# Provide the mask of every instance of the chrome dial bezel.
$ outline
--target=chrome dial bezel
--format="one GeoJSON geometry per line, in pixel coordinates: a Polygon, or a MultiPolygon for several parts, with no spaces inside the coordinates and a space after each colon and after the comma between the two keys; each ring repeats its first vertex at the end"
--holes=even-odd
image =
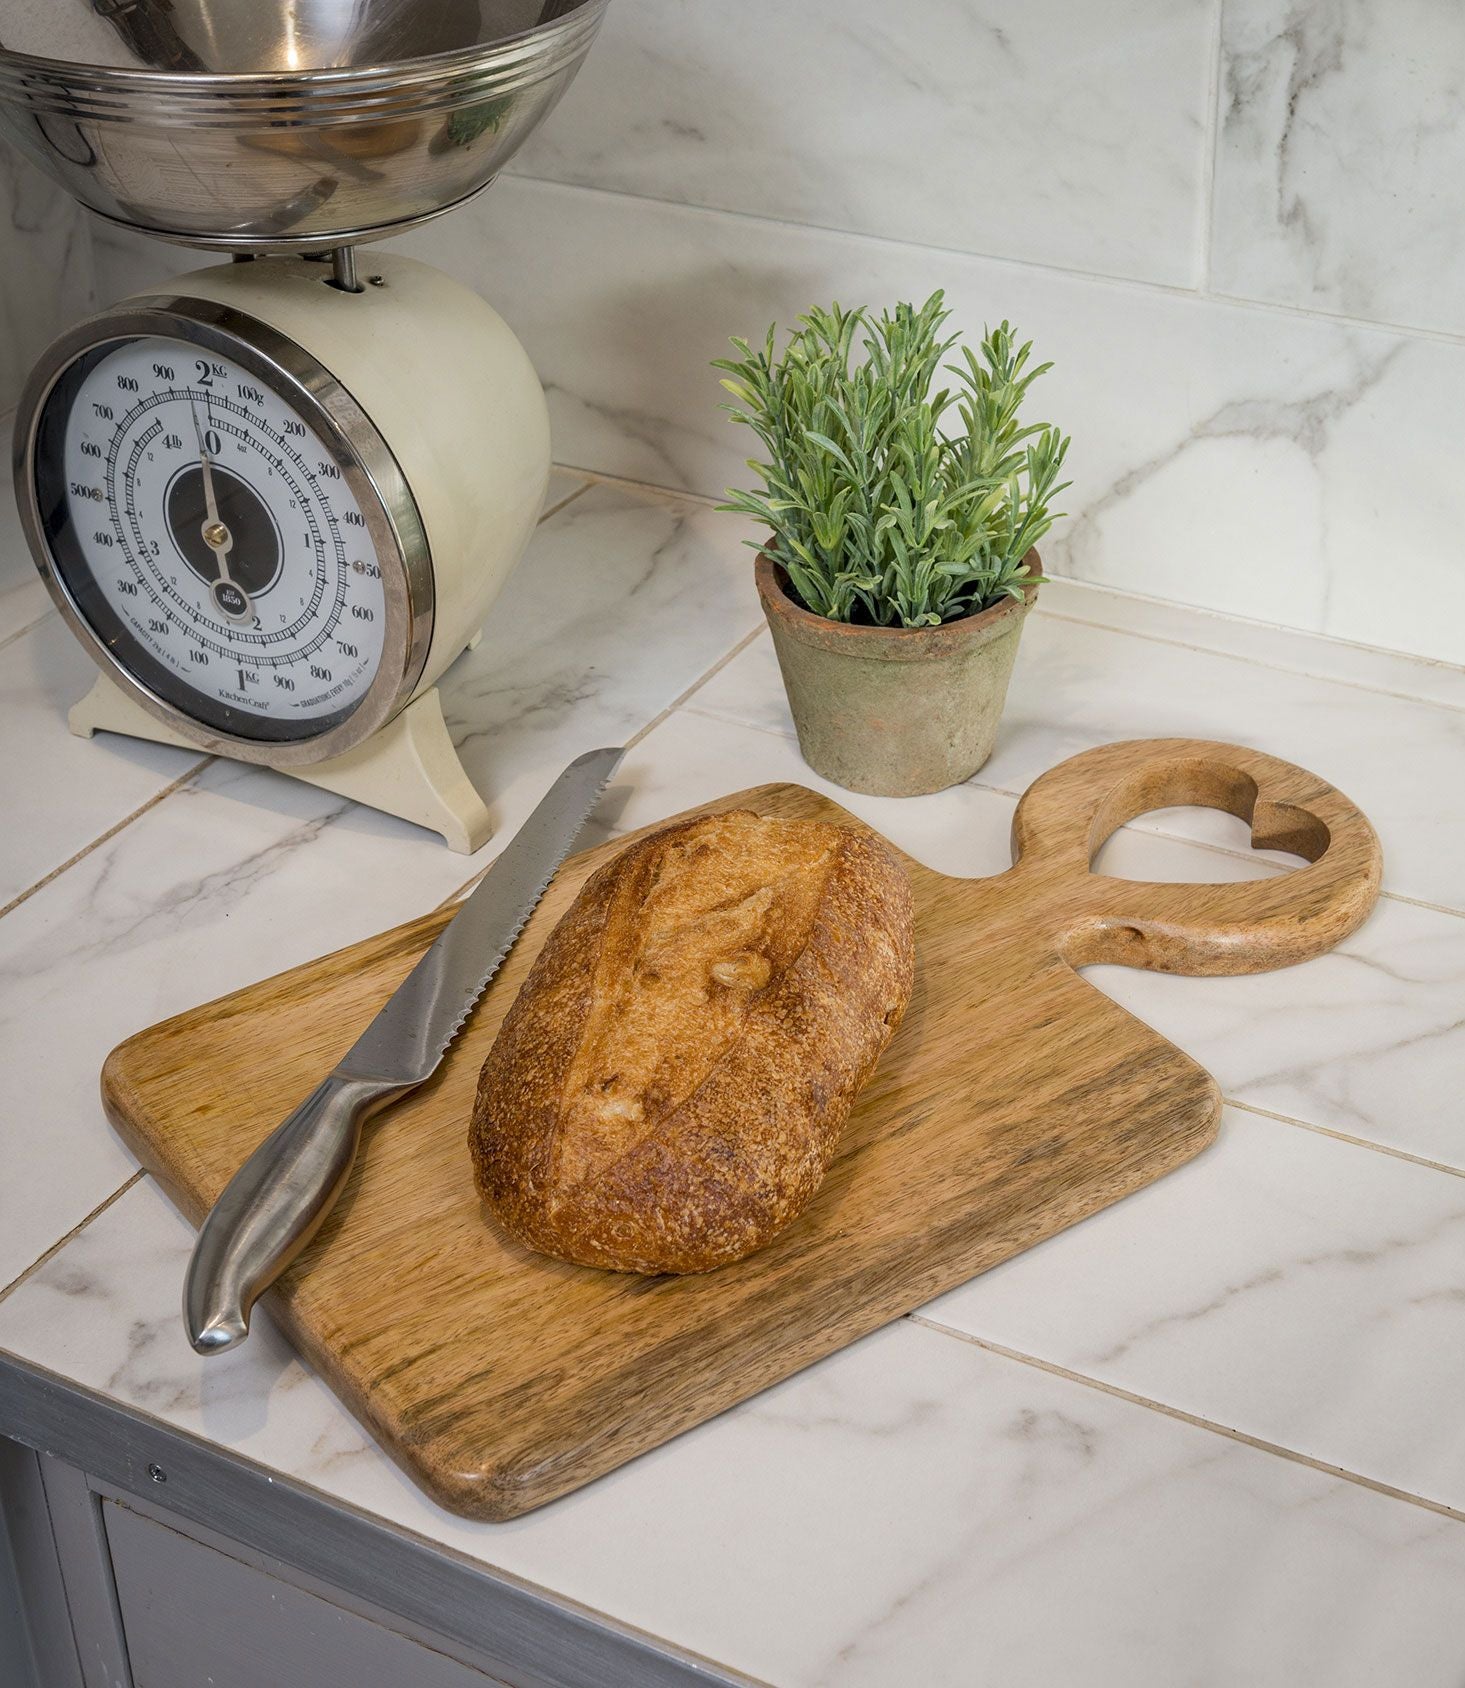
{"type": "Polygon", "coordinates": [[[14,474],[21,519],[34,561],[58,610],[107,678],[150,715],[204,750],[251,763],[289,768],[309,766],[345,754],[382,728],[410,700],[423,673],[432,637],[435,597],[431,559],[424,522],[400,464],[371,419],[345,387],[308,350],[261,319],[211,300],[159,294],[93,316],[55,340],[33,370],[20,399],[14,437],[14,474]],[[369,687],[352,713],[317,735],[284,742],[237,736],[200,722],[142,681],[112,652],[83,615],[53,559],[37,490],[37,441],[46,404],[56,385],[77,360],[101,345],[148,336],[164,336],[230,359],[277,393],[316,431],[358,503],[382,570],[385,617],[382,659],[369,687]]]}

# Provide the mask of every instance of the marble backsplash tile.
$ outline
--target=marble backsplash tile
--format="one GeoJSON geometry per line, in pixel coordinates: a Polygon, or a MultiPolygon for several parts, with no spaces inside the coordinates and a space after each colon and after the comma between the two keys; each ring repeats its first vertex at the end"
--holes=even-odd
{"type": "Polygon", "coordinates": [[[1465,661],[1465,579],[1455,554],[1465,515],[1465,483],[1441,473],[1440,444],[1465,432],[1465,349],[1392,332],[815,229],[543,183],[507,179],[480,201],[403,243],[490,296],[525,341],[549,390],[558,458],[581,467],[714,495],[741,474],[752,437],[728,423],[710,363],[733,333],[759,334],[771,319],[788,322],[812,301],[918,298],[943,285],[959,326],[970,334],[1007,315],[1058,365],[1032,395],[1037,415],[1058,417],[1074,437],[1067,519],[1050,536],[1044,559],[1053,573],[1448,661],[1465,661]],[[1393,577],[1407,567],[1407,591],[1393,577]]]}
{"type": "Polygon", "coordinates": [[[1465,332],[1465,14],[1446,0],[1340,0],[1310,7],[1293,0],[1224,0],[1211,276],[1215,289],[1239,296],[1460,334],[1465,332]]]}
{"type": "Polygon", "coordinates": [[[0,415],[13,405],[38,350],[59,332],[94,306],[95,291],[90,218],[7,144],[0,142],[0,415]]]}
{"type": "MultiPolygon", "coordinates": [[[[1073,579],[1460,664],[1465,662],[1465,574],[1455,560],[1465,495],[1445,456],[1465,423],[1465,347],[1411,330],[1464,332],[1460,100],[1465,25],[1438,0],[1300,8],[1281,0],[1132,0],[1088,10],[1063,0],[998,9],[991,0],[925,0],[897,25],[867,5],[785,7],[749,0],[733,28],[703,0],[644,0],[611,9],[601,40],[565,101],[494,191],[403,243],[486,292],[525,339],[550,392],[557,456],[575,466],[712,496],[738,477],[752,441],[724,419],[709,362],[735,332],[755,334],[818,301],[911,299],[944,285],[965,331],[1009,315],[1059,364],[1034,400],[1074,433],[1068,512],[1045,550],[1050,571],[1073,579]]],[[[187,267],[187,255],[100,227],[94,236],[104,297],[187,267]]]]}
{"type": "Polygon", "coordinates": [[[951,248],[1185,286],[1199,279],[1215,0],[1114,0],[1102,7],[1075,6],[1071,0],[931,0],[907,10],[845,0],[743,0],[734,13],[710,0],[638,0],[611,8],[594,52],[552,121],[536,134],[513,166],[519,174],[951,248]]]}

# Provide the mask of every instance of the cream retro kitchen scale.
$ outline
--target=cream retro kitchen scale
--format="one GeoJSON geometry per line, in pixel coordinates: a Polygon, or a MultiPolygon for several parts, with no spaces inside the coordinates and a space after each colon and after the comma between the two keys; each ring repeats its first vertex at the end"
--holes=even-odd
{"type": "Polygon", "coordinates": [[[20,401],[15,432],[15,485],[28,542],[53,599],[102,672],[69,717],[75,733],[106,729],[263,764],[432,828],[463,852],[487,839],[490,819],[449,738],[435,682],[474,638],[540,511],[551,458],[544,396],[526,352],[484,299],[423,263],[358,247],[436,217],[486,187],[567,86],[591,45],[607,0],[15,0],[0,19],[0,127],[56,181],[102,217],[167,240],[226,254],[226,258],[123,301],[69,330],[41,356],[20,401]]]}

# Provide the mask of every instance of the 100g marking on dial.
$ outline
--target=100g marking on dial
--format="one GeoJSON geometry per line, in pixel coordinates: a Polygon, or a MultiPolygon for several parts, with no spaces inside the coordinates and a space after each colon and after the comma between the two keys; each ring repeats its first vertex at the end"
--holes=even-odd
{"type": "Polygon", "coordinates": [[[152,338],[126,342],[92,367],[74,397],[65,453],[73,516],[90,569],[128,630],[184,682],[224,702],[267,713],[328,714],[347,708],[367,689],[381,658],[384,608],[380,564],[371,548],[360,508],[317,432],[282,399],[220,357],[203,357],[185,343],[152,338]],[[104,503],[111,527],[87,532],[81,500],[104,503]],[[101,457],[105,468],[102,487],[90,483],[101,457]]]}

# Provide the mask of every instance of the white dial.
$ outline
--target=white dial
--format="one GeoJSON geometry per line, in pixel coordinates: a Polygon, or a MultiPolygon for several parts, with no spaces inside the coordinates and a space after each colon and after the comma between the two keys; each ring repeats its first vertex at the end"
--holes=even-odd
{"type": "Polygon", "coordinates": [[[276,741],[312,737],[339,723],[363,700],[382,662],[386,615],[382,562],[336,455],[304,416],[260,377],[227,356],[181,339],[147,336],[107,343],[78,360],[47,401],[55,449],[45,457],[62,484],[37,487],[55,567],[75,605],[117,660],[154,693],[194,719],[241,737],[276,741]]]}

